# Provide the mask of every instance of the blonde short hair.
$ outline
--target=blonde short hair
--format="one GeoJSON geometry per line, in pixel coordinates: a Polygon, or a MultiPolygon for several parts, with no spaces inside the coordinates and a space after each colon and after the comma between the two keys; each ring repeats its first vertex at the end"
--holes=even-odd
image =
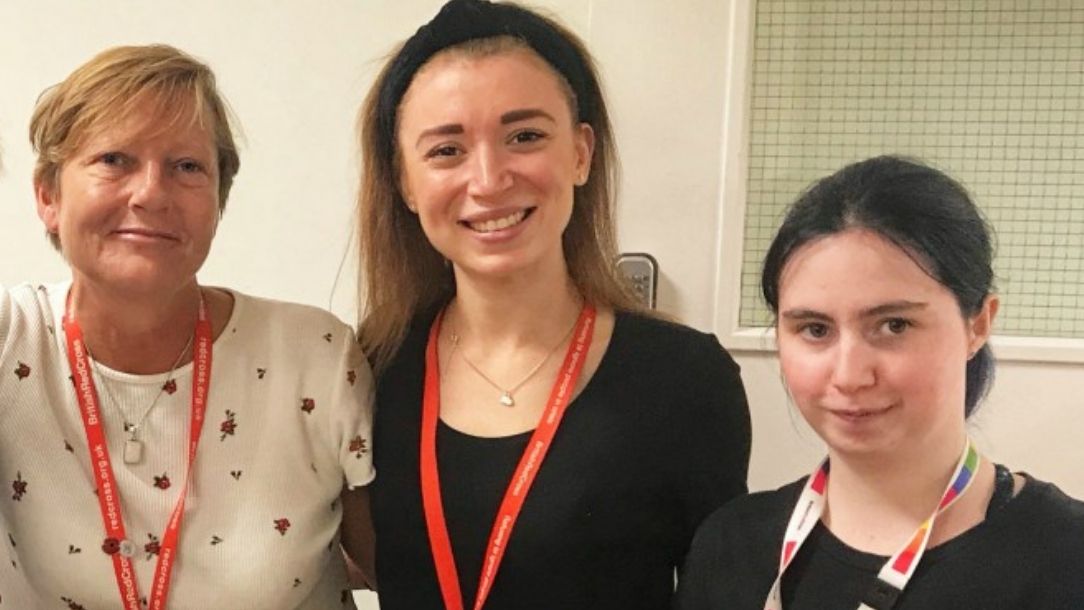
{"type": "MultiPolygon", "coordinates": [[[[33,181],[54,192],[58,189],[60,172],[64,164],[89,136],[120,121],[149,99],[154,104],[158,114],[165,118],[161,129],[169,129],[184,121],[196,121],[211,132],[217,155],[219,210],[223,211],[240,162],[231,127],[231,115],[226,102],[217,89],[214,73],[207,65],[170,45],[155,44],[143,46],[123,46],[107,49],[74,70],[65,80],[45,90],[39,98],[30,123],[30,142],[37,156],[33,181]]],[[[58,237],[50,235],[53,244],[59,248],[58,237]]]]}

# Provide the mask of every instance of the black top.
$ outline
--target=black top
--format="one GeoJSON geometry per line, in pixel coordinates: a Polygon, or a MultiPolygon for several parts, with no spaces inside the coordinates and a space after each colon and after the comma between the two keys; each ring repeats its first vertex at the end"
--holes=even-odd
{"type": "MultiPolygon", "coordinates": [[[[1018,496],[991,508],[984,521],[955,538],[928,550],[893,609],[898,610],[1084,610],[1084,504],[1065,495],[1055,486],[1029,477],[1018,496]]],[[[761,610],[776,575],[780,550],[786,525],[805,483],[805,478],[775,491],[744,496],[710,516],[698,532],[687,562],[685,577],[680,583],[676,607],[682,610],[761,610]]],[[[784,575],[782,593],[784,610],[854,610],[868,591],[888,558],[854,550],[835,537],[823,524],[817,524],[784,575]]]]}
{"type": "MultiPolygon", "coordinates": [[[[618,312],[611,340],[596,372],[579,396],[571,403],[525,503],[486,605],[486,609],[663,609],[671,603],[675,568],[685,555],[696,528],[706,515],[733,497],[745,493],[750,444],[749,415],[738,367],[712,335],[642,316],[618,312]]],[[[378,380],[374,432],[374,455],[378,476],[372,490],[381,610],[444,608],[426,532],[419,482],[419,442],[425,347],[431,317],[414,325],[392,365],[378,380]]],[[[445,514],[466,607],[473,604],[485,546],[500,502],[530,433],[495,439],[473,437],[439,425],[437,453],[445,514]]]]}

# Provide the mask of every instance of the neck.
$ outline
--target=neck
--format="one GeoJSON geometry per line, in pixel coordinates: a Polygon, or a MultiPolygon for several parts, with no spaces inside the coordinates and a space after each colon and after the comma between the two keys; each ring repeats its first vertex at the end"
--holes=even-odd
{"type": "Polygon", "coordinates": [[[85,281],[73,281],[70,295],[72,312],[82,328],[86,345],[96,361],[110,368],[133,374],[154,374],[168,371],[192,335],[197,318],[201,289],[194,280],[169,293],[140,295],[120,294],[85,281]]]}
{"type": "Polygon", "coordinates": [[[582,301],[562,261],[560,268],[542,278],[535,274],[528,278],[523,277],[477,280],[456,269],[457,291],[450,316],[455,331],[473,343],[481,343],[487,346],[515,348],[540,342],[548,343],[558,336],[562,336],[579,313],[582,301]]]}
{"type": "Polygon", "coordinates": [[[826,526],[844,542],[861,550],[886,555],[896,551],[906,538],[935,510],[963,452],[965,440],[961,433],[957,441],[944,443],[905,455],[878,457],[840,455],[830,451],[831,468],[827,493],[827,507],[822,519],[826,526]]]}

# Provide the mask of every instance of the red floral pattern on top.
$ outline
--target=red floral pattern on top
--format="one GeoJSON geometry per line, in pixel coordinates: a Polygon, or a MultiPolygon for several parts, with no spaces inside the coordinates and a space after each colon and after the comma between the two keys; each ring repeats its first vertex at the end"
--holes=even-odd
{"type": "Polygon", "coordinates": [[[153,556],[160,554],[160,541],[154,534],[148,533],[148,537],[149,541],[143,546],[144,550],[147,554],[147,558],[148,562],[153,556]]]}
{"type": "Polygon", "coordinates": [[[237,424],[235,419],[236,413],[228,409],[225,411],[227,419],[220,424],[220,429],[221,435],[220,440],[224,441],[226,437],[235,435],[237,424]]]}
{"type": "MultiPolygon", "coordinates": [[[[123,541],[119,537],[93,538],[92,540],[80,541],[80,545],[88,545],[93,552],[95,541],[99,544],[103,553],[108,555],[129,554],[129,550],[144,555],[146,560],[151,562],[162,553],[162,542],[154,533],[146,533],[143,545],[133,544],[123,541]]],[[[321,401],[322,414],[328,412],[328,408],[337,408],[341,405],[331,398],[338,395],[328,392],[309,389],[310,396],[298,397],[296,393],[283,392],[276,395],[288,407],[291,394],[295,397],[293,404],[307,415],[313,413],[317,405],[317,401],[321,401]]],[[[220,440],[224,441],[227,436],[238,436],[239,431],[241,440],[232,443],[248,441],[247,436],[262,427],[257,425],[255,429],[248,425],[252,421],[246,420],[246,428],[238,430],[238,412],[225,408],[225,418],[220,421],[220,440]]],[[[350,386],[355,386],[360,380],[369,380],[368,369],[349,368],[351,369],[323,367],[327,373],[337,370],[334,375],[339,379],[335,380],[340,384],[344,376],[350,386]]],[[[20,470],[11,484],[13,502],[25,499],[31,504],[24,506],[31,506],[41,494],[36,490],[35,496],[25,496],[28,492],[28,481],[23,479],[20,470]]],[[[370,454],[369,440],[362,434],[357,434],[348,440],[348,454],[352,454],[360,461],[370,454]]],[[[9,374],[13,372],[20,381],[34,375],[37,365],[31,365],[22,361],[16,361],[17,367],[7,367],[9,372],[0,374],[9,374]]],[[[63,544],[58,546],[58,553],[70,557],[74,561],[85,555],[83,549],[67,540],[62,540],[63,544]]],[[[293,524],[288,517],[272,518],[273,530],[284,538],[292,528],[293,524]]],[[[172,489],[172,482],[168,473],[163,471],[160,475],[152,475],[152,485],[162,491],[172,489]]],[[[171,377],[162,381],[158,391],[172,395],[176,394],[180,388],[180,383],[171,377]]],[[[51,445],[53,451],[60,455],[64,454],[55,451],[62,447],[65,452],[79,454],[73,444],[61,436],[58,440],[54,436],[51,442],[61,441],[55,445],[51,445]]],[[[338,334],[313,332],[309,331],[308,342],[317,343],[322,339],[330,345],[338,334]]],[[[241,466],[245,464],[243,460],[235,465],[231,464],[217,472],[227,471],[236,482],[242,478],[241,466]]],[[[83,605],[68,597],[61,597],[63,606],[71,610],[86,610],[83,605]]],[[[254,368],[258,379],[264,380],[269,371],[267,363],[260,367],[247,368],[245,372],[250,376],[254,368]]],[[[288,576],[283,575],[279,578],[296,587],[310,584],[297,577],[295,573],[288,576]]],[[[213,548],[219,545],[227,546],[220,535],[212,535],[210,539],[210,547],[204,552],[213,552],[213,548]]],[[[315,474],[331,465],[342,469],[342,464],[320,464],[320,470],[315,463],[310,463],[310,468],[315,474]]],[[[43,482],[42,474],[35,470],[28,469],[28,477],[39,483],[43,482]]],[[[345,589],[342,593],[342,600],[345,605],[351,598],[351,593],[345,589]]],[[[302,531],[294,537],[308,533],[308,522],[301,523],[302,531]]],[[[336,498],[331,503],[331,512],[337,511],[339,502],[336,498]]],[[[329,552],[334,550],[336,540],[328,541],[327,547],[329,552]]],[[[266,532],[263,536],[273,540],[273,534],[266,532]]],[[[328,355],[333,350],[320,350],[322,354],[328,355]]],[[[322,382],[328,381],[329,374],[321,377],[322,382]]],[[[15,547],[15,540],[9,535],[10,544],[15,547]]],[[[239,446],[232,444],[221,448],[231,447],[236,450],[239,446]]],[[[92,487],[92,491],[96,496],[100,491],[92,487]]],[[[145,608],[147,601],[145,597],[141,602],[145,608]]],[[[69,375],[68,379],[74,384],[75,379],[69,375]]],[[[1,600],[10,603],[6,595],[1,600]]],[[[66,592],[69,595],[77,594],[76,591],[66,592]]],[[[300,470],[304,462],[296,465],[300,470]]],[[[268,380],[277,382],[280,380],[268,378],[268,380]]],[[[53,334],[53,328],[49,327],[49,332],[53,334]]],[[[248,411],[241,414],[242,419],[248,411]]],[[[32,363],[37,361],[29,357],[32,363]]],[[[164,468],[167,464],[157,466],[164,468]]],[[[238,332],[235,327],[232,332],[238,332]]],[[[343,390],[340,385],[337,390],[343,390]]],[[[326,382],[320,386],[327,386],[326,382]]],[[[257,434],[257,441],[261,440],[257,434]]],[[[144,484],[146,480],[143,475],[144,484]]]]}
{"type": "Polygon", "coordinates": [[[274,529],[284,536],[288,530],[291,526],[289,519],[285,518],[274,519],[274,529]]]}
{"type": "Polygon", "coordinates": [[[358,435],[356,435],[350,442],[348,451],[355,453],[356,459],[361,459],[364,454],[368,452],[367,440],[358,435]]]}
{"type": "Polygon", "coordinates": [[[13,501],[21,501],[22,497],[27,493],[28,482],[23,480],[21,476],[21,471],[17,473],[17,478],[12,482],[13,492],[13,501]]]}

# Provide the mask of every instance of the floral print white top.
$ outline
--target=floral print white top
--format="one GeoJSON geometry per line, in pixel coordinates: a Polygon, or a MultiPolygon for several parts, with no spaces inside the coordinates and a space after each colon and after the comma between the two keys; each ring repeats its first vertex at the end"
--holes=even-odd
{"type": "MultiPolygon", "coordinates": [[[[338,546],[342,488],[366,485],[374,478],[370,449],[373,379],[350,328],[331,314],[316,308],[255,298],[231,291],[235,303],[228,325],[214,343],[210,397],[187,498],[179,549],[167,606],[172,610],[354,608],[338,546]]],[[[0,481],[7,492],[0,494],[0,610],[42,608],[97,610],[121,607],[111,558],[103,550],[104,533],[83,425],[72,386],[61,321],[69,283],[0,289],[0,481]]],[[[95,365],[93,369],[128,536],[139,548],[134,563],[141,596],[148,593],[162,533],[183,485],[187,456],[192,367],[190,362],[170,374],[135,376],[95,365]],[[138,420],[158,394],[138,433],[145,448],[138,464],[124,462],[125,421],[138,420]]]]}

